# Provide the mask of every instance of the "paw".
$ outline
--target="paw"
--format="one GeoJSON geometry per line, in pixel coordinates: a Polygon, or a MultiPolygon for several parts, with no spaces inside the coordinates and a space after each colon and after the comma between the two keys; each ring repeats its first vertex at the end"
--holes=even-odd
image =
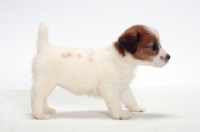
{"type": "Polygon", "coordinates": [[[111,116],[115,119],[120,120],[127,120],[131,119],[131,116],[130,116],[126,114],[122,114],[124,113],[120,114],[114,114],[111,116]]]}
{"type": "Polygon", "coordinates": [[[143,112],[147,111],[147,109],[141,106],[137,105],[137,107],[134,107],[136,108],[129,110],[132,112],[143,112]]]}
{"type": "Polygon", "coordinates": [[[35,117],[39,120],[48,120],[50,117],[50,115],[46,114],[41,114],[36,116],[35,117]]]}
{"type": "Polygon", "coordinates": [[[44,110],[44,113],[49,114],[55,114],[56,112],[56,110],[52,108],[48,108],[44,110]]]}

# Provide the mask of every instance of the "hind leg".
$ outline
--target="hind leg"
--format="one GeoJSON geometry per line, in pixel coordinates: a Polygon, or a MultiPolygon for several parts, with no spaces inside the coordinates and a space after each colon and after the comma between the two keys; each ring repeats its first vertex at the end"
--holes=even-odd
{"type": "Polygon", "coordinates": [[[31,101],[31,103],[33,115],[36,119],[41,120],[45,120],[50,118],[49,112],[47,113],[45,113],[45,111],[47,107],[46,101],[45,101],[49,95],[54,89],[56,85],[55,81],[44,79],[40,79],[35,81],[34,82],[32,86],[31,101]]]}

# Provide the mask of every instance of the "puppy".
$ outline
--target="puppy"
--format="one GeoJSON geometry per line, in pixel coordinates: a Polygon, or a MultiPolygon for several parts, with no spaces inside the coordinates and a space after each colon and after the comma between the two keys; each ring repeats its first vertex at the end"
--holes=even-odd
{"type": "Polygon", "coordinates": [[[167,52],[163,50],[159,42],[159,37],[156,31],[144,25],[136,25],[129,28],[120,36],[116,42],[104,48],[97,50],[90,49],[90,50],[74,48],[63,48],[50,45],[48,38],[48,28],[45,24],[40,24],[39,28],[37,44],[37,54],[34,59],[32,67],[33,75],[33,80],[31,96],[31,103],[33,115],[36,119],[42,120],[49,119],[51,114],[56,113],[56,110],[49,107],[47,103],[47,98],[57,85],[64,88],[77,95],[83,95],[96,96],[104,99],[112,118],[120,120],[127,120],[131,118],[130,116],[122,112],[121,102],[132,112],[142,112],[147,110],[139,105],[138,105],[131,91],[130,84],[134,76],[134,71],[138,65],[148,65],[156,67],[161,67],[165,65],[171,57],[167,52]]]}

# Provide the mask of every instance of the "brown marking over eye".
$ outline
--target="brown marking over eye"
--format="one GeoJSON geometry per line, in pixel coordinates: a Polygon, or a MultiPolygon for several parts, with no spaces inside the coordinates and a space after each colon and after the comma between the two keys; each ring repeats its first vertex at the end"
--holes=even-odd
{"type": "Polygon", "coordinates": [[[127,44],[128,44],[127,48],[135,47],[136,44],[137,46],[137,47],[136,51],[132,53],[125,49],[127,47],[123,47],[123,46],[119,41],[114,43],[114,46],[119,53],[120,54],[123,56],[125,56],[126,51],[127,52],[131,53],[134,58],[137,59],[150,61],[152,56],[158,55],[159,45],[157,45],[158,48],[154,52],[151,48],[151,47],[153,44],[158,42],[158,40],[155,34],[153,34],[149,29],[148,31],[148,27],[141,25],[135,25],[125,31],[119,38],[120,39],[121,39],[127,44]],[[139,38],[136,42],[138,43],[135,43],[134,39],[138,38],[138,33],[139,34],[139,38]],[[126,40],[127,39],[129,40],[126,40]],[[129,43],[126,43],[127,42],[129,43]]]}
{"type": "Polygon", "coordinates": [[[150,33],[145,33],[147,34],[144,34],[140,41],[138,45],[138,48],[136,52],[133,56],[133,57],[137,59],[150,61],[152,56],[154,56],[158,54],[158,49],[159,49],[158,47],[155,51],[153,50],[152,49],[152,43],[153,45],[155,41],[156,43],[157,39],[156,36],[150,33]]]}
{"type": "Polygon", "coordinates": [[[67,58],[71,56],[72,55],[69,51],[68,53],[62,55],[62,56],[67,58]]]}

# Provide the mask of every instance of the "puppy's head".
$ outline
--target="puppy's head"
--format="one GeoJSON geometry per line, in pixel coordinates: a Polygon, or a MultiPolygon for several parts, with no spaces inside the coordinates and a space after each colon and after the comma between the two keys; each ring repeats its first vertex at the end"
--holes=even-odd
{"type": "Polygon", "coordinates": [[[115,43],[115,46],[120,54],[124,57],[127,53],[132,55],[135,59],[139,60],[144,64],[145,61],[149,66],[149,64],[153,66],[160,67],[164,66],[169,60],[170,59],[170,55],[165,51],[162,48],[159,42],[159,38],[158,33],[154,30],[148,27],[141,25],[135,25],[128,29],[119,37],[118,42],[115,43]]]}

